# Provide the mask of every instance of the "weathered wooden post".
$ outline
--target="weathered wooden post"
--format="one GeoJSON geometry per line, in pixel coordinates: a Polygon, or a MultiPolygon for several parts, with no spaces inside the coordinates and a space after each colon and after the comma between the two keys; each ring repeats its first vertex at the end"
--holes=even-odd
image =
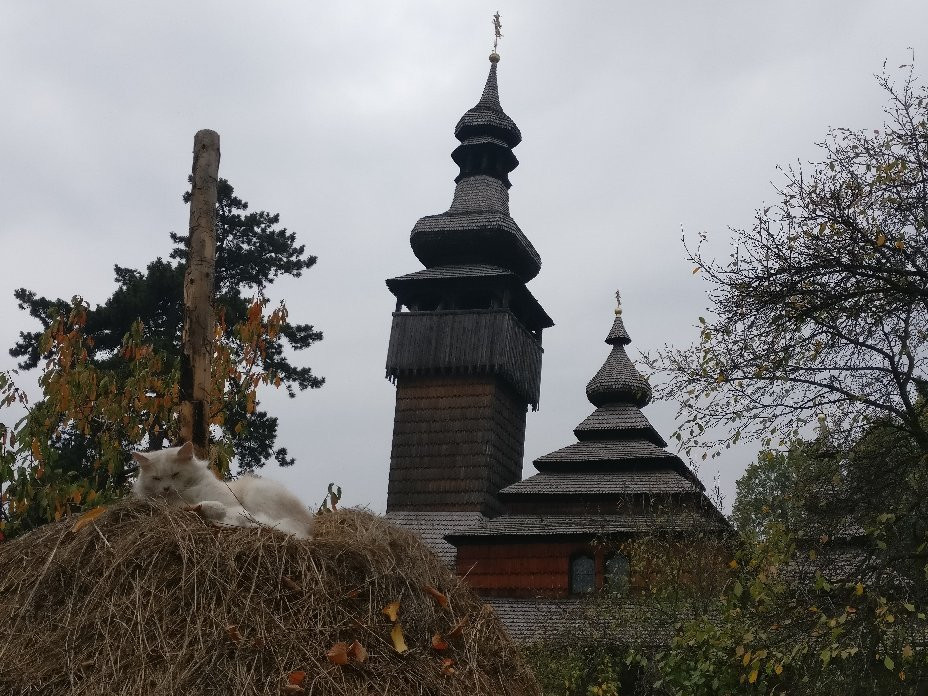
{"type": "Polygon", "coordinates": [[[188,260],[184,285],[184,315],[181,384],[181,440],[194,442],[197,457],[208,458],[208,438],[210,370],[215,324],[213,307],[216,243],[215,232],[218,174],[220,157],[219,134],[205,128],[196,133],[194,143],[189,225],[188,260]]]}

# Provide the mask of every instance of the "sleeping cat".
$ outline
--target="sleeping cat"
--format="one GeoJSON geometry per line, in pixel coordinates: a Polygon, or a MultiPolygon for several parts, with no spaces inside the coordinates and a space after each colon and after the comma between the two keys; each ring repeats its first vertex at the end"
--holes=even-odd
{"type": "Polygon", "coordinates": [[[143,453],[133,452],[132,457],[139,465],[139,475],[133,486],[133,494],[139,498],[161,498],[176,506],[189,506],[205,518],[219,524],[234,526],[251,526],[266,525],[300,538],[309,538],[313,524],[313,516],[305,506],[279,483],[249,475],[227,482],[219,480],[208,467],[208,463],[195,457],[192,443],[188,442],[182,446],[143,453]]]}

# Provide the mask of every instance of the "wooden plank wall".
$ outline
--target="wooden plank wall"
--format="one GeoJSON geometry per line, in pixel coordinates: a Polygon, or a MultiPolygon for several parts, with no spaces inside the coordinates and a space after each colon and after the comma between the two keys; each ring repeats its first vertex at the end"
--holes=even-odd
{"type": "Polygon", "coordinates": [[[386,368],[387,376],[393,379],[405,376],[444,375],[496,375],[509,382],[524,402],[536,409],[539,401],[542,349],[539,343],[508,309],[421,312],[394,312],[386,368]]]}
{"type": "Polygon", "coordinates": [[[497,377],[476,375],[469,377],[406,377],[398,379],[388,490],[387,511],[474,511],[489,515],[499,514],[502,510],[497,495],[500,489],[521,479],[526,413],[525,404],[497,377]]]}

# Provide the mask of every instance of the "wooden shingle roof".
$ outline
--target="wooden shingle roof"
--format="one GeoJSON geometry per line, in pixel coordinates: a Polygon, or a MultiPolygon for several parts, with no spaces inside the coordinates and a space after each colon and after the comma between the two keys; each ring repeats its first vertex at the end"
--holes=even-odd
{"type": "Polygon", "coordinates": [[[500,495],[505,499],[512,494],[556,495],[635,495],[645,493],[666,495],[684,493],[696,493],[702,490],[701,483],[680,476],[677,472],[664,469],[653,470],[600,472],[595,475],[585,472],[565,472],[540,473],[504,488],[500,495]]]}
{"type": "Polygon", "coordinates": [[[513,148],[520,143],[522,138],[520,130],[513,120],[504,112],[500,104],[497,75],[497,63],[492,62],[482,94],[477,104],[466,112],[459,120],[455,127],[455,137],[463,143],[470,138],[490,135],[495,136],[503,140],[509,148],[513,148]]]}

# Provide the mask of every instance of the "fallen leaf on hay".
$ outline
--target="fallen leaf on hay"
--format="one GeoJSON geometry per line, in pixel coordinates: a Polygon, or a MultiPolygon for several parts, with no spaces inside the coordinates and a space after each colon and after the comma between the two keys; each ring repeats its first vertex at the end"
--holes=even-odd
{"type": "Polygon", "coordinates": [[[103,513],[105,509],[103,506],[98,506],[83,513],[74,524],[73,529],[74,532],[78,532],[84,527],[88,525],[103,513]]]}
{"type": "Polygon", "coordinates": [[[393,601],[388,604],[382,609],[382,613],[386,615],[391,621],[395,622],[397,621],[400,605],[400,601],[393,601]]]}
{"type": "Polygon", "coordinates": [[[348,598],[352,599],[357,598],[360,594],[360,589],[358,588],[354,588],[356,589],[349,590],[345,595],[346,598],[348,598]]]}
{"type": "Polygon", "coordinates": [[[436,602],[442,607],[446,607],[448,604],[448,600],[446,596],[438,590],[430,585],[425,585],[424,590],[435,599],[436,602]]]}
{"type": "Polygon", "coordinates": [[[300,686],[295,684],[288,684],[281,687],[281,694],[287,696],[294,695],[298,696],[305,693],[304,689],[300,686]]]}
{"type": "Polygon", "coordinates": [[[281,584],[288,589],[295,592],[297,591],[301,591],[302,587],[296,582],[292,579],[287,576],[282,576],[281,580],[281,584]]]}
{"type": "Polygon", "coordinates": [[[405,641],[402,629],[399,623],[395,623],[391,631],[391,637],[396,651],[400,653],[406,653],[409,649],[405,641]]]}
{"type": "Polygon", "coordinates": [[[235,625],[228,625],[225,629],[228,636],[232,641],[237,643],[242,640],[242,636],[237,626],[235,625]]]}
{"type": "Polygon", "coordinates": [[[464,628],[468,623],[470,619],[466,616],[457,622],[448,634],[448,638],[455,638],[461,636],[464,628]]]}
{"type": "Polygon", "coordinates": [[[446,676],[450,676],[456,673],[456,671],[453,666],[454,660],[450,658],[444,658],[441,662],[441,673],[446,676]]]}
{"type": "Polygon", "coordinates": [[[367,650],[356,640],[348,647],[348,655],[359,663],[365,662],[368,656],[367,650]]]}
{"type": "Polygon", "coordinates": [[[336,642],[326,654],[327,659],[334,664],[339,665],[344,665],[348,663],[348,647],[346,643],[342,642],[336,642]]]}
{"type": "Polygon", "coordinates": [[[438,651],[443,651],[447,649],[449,645],[442,637],[440,633],[435,633],[431,640],[431,644],[434,649],[438,651]]]}
{"type": "Polygon", "coordinates": [[[305,671],[292,671],[288,676],[288,685],[300,685],[304,680],[306,675],[305,671]]]}

